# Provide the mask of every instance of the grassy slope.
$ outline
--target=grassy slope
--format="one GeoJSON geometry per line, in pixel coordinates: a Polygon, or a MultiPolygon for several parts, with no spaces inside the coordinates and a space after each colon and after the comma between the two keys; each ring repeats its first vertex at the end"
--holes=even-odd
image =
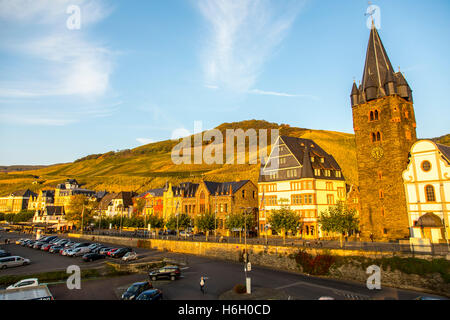
{"type": "MultiPolygon", "coordinates": [[[[72,163],[50,166],[42,169],[24,172],[0,173],[0,194],[6,194],[13,191],[28,188],[34,191],[44,188],[51,188],[68,178],[75,178],[87,188],[115,192],[122,190],[130,190],[141,192],[151,188],[162,187],[166,181],[175,183],[186,181],[199,182],[202,178],[218,181],[249,179],[256,183],[258,178],[259,165],[174,165],[171,160],[171,149],[178,143],[171,141],[162,141],[122,152],[91,156],[84,160],[76,161],[72,163]],[[39,176],[42,184],[31,184],[36,180],[34,176],[39,176]]],[[[355,142],[352,134],[328,131],[297,128],[264,121],[251,120],[235,123],[226,123],[216,128],[223,132],[229,128],[280,129],[280,134],[312,139],[328,152],[334,156],[341,167],[344,175],[349,183],[357,183],[355,142]]],[[[439,138],[444,143],[449,139],[450,135],[439,138]]]]}

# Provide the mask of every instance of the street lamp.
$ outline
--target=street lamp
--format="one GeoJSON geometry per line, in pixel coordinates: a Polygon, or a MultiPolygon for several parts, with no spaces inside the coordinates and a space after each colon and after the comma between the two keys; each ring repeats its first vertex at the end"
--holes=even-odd
{"type": "Polygon", "coordinates": [[[218,208],[217,197],[217,193],[216,191],[215,202],[216,202],[215,207],[215,216],[214,214],[215,221],[214,219],[215,225],[215,231],[214,229],[215,237],[215,242],[217,242],[217,214],[218,208]]]}
{"type": "Polygon", "coordinates": [[[243,211],[244,217],[244,228],[245,232],[244,235],[244,248],[245,246],[244,253],[244,269],[246,281],[246,286],[247,294],[251,294],[251,279],[247,274],[247,270],[250,271],[251,265],[249,261],[248,262],[247,242],[246,240],[247,228],[246,218],[248,213],[250,213],[245,210],[252,209],[254,209],[250,207],[244,208],[246,207],[240,207],[244,212],[243,211]]]}
{"type": "Polygon", "coordinates": [[[123,211],[123,205],[121,204],[119,204],[118,208],[120,208],[121,212],[120,228],[119,232],[121,235],[122,231],[122,227],[123,211]]]}
{"type": "Polygon", "coordinates": [[[83,234],[83,230],[84,218],[84,211],[85,207],[83,203],[82,213],[81,228],[81,234],[83,234]]]}

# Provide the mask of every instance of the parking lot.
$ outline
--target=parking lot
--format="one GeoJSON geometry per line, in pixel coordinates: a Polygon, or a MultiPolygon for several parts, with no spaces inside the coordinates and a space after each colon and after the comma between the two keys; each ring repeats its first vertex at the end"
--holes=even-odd
{"type": "MultiPolygon", "coordinates": [[[[153,287],[163,290],[164,299],[171,300],[215,300],[238,284],[245,283],[243,264],[239,263],[196,256],[172,253],[146,249],[133,248],[140,256],[139,262],[144,261],[160,261],[165,258],[181,262],[181,277],[176,281],[164,280],[152,281],[153,287]],[[206,294],[201,293],[199,285],[200,277],[206,277],[206,294]]],[[[257,266],[253,266],[250,274],[253,288],[264,288],[283,298],[294,300],[315,300],[322,296],[328,296],[339,300],[356,299],[413,299],[424,294],[420,292],[384,287],[380,290],[368,290],[365,284],[356,282],[321,278],[257,266]]],[[[17,267],[0,271],[0,276],[7,275],[27,275],[58,270],[65,270],[67,266],[75,264],[85,269],[100,267],[105,263],[105,259],[86,263],[79,257],[72,258],[33,249],[14,244],[15,239],[24,238],[23,234],[0,232],[0,242],[6,237],[11,239],[11,244],[6,245],[1,242],[0,249],[5,249],[13,254],[31,259],[31,265],[17,267]]],[[[82,281],[80,290],[69,290],[64,282],[49,285],[50,290],[56,300],[119,300],[122,294],[132,283],[149,280],[149,276],[144,273],[107,278],[87,279],[82,281]]],[[[110,260],[117,261],[116,259],[106,258],[110,260]]],[[[79,238],[74,241],[81,242],[79,238]]]]}
{"type": "MultiPolygon", "coordinates": [[[[106,261],[110,260],[117,261],[118,259],[107,258],[91,262],[84,262],[81,257],[68,257],[55,253],[51,253],[37,249],[30,248],[15,244],[15,241],[22,238],[32,238],[28,235],[13,233],[6,233],[2,232],[0,248],[9,252],[14,256],[20,256],[31,260],[31,265],[22,266],[0,270],[0,276],[7,275],[35,274],[44,272],[66,270],[69,265],[78,265],[82,269],[91,269],[101,267],[106,261]],[[11,240],[11,244],[4,244],[4,239],[7,238],[11,240]]],[[[140,260],[159,258],[159,253],[154,250],[147,250],[135,248],[133,250],[138,253],[140,260]]],[[[115,248],[117,245],[104,244],[115,248]]],[[[89,241],[81,241],[90,243],[89,241]]]]}

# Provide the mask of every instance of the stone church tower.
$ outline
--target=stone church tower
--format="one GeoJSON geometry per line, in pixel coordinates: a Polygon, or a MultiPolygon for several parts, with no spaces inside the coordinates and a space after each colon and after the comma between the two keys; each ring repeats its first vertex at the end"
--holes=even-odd
{"type": "Polygon", "coordinates": [[[361,237],[368,240],[372,233],[375,240],[393,240],[409,237],[409,228],[402,174],[407,167],[410,148],[416,140],[416,125],[413,104],[412,91],[402,73],[394,71],[376,28],[372,25],[367,51],[362,81],[358,87],[354,82],[351,94],[351,101],[356,142],[361,209],[360,221],[361,225],[361,237]]]}

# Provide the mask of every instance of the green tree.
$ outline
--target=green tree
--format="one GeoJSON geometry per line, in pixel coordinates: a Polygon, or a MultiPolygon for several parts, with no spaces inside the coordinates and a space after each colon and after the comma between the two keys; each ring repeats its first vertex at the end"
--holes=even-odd
{"type": "Polygon", "coordinates": [[[336,204],[338,205],[329,208],[321,213],[318,219],[318,222],[322,230],[322,231],[339,233],[340,237],[340,242],[341,248],[343,245],[343,234],[358,230],[359,226],[359,219],[357,218],[357,214],[356,209],[350,209],[341,201],[336,204]]]}
{"type": "Polygon", "coordinates": [[[177,226],[177,224],[179,229],[184,230],[190,227],[192,223],[191,219],[187,214],[183,213],[178,216],[178,222],[177,220],[177,216],[173,214],[165,224],[166,228],[173,230],[176,230],[177,226]]]}
{"type": "Polygon", "coordinates": [[[215,230],[216,224],[217,222],[214,215],[214,214],[209,213],[209,212],[195,218],[195,225],[200,231],[204,231],[206,234],[206,239],[208,242],[208,236],[210,231],[215,230]]]}
{"type": "Polygon", "coordinates": [[[154,214],[153,214],[148,217],[147,223],[150,224],[151,228],[155,228],[156,230],[157,233],[159,229],[164,227],[164,221],[163,219],[158,217],[154,214]]]}
{"type": "Polygon", "coordinates": [[[0,213],[0,221],[4,221],[5,219],[5,214],[4,213],[0,213]]]}
{"type": "Polygon", "coordinates": [[[146,203],[145,199],[141,198],[138,198],[136,201],[135,212],[139,215],[141,215],[145,207],[146,203]]]}
{"type": "Polygon", "coordinates": [[[92,221],[95,210],[98,205],[97,201],[91,201],[89,198],[82,194],[72,196],[68,206],[66,210],[66,219],[71,222],[72,222],[83,231],[83,226],[92,221]]]}
{"type": "Polygon", "coordinates": [[[241,243],[241,234],[244,229],[247,228],[247,230],[253,230],[256,225],[256,223],[251,214],[247,214],[247,218],[243,213],[232,213],[227,217],[226,222],[226,228],[229,230],[238,229],[239,231],[239,240],[241,243]]]}
{"type": "Polygon", "coordinates": [[[300,225],[300,218],[294,211],[290,209],[290,207],[286,205],[282,205],[280,209],[272,210],[268,218],[268,221],[271,227],[271,229],[283,235],[283,239],[284,245],[286,240],[286,232],[290,231],[294,234],[296,233],[298,228],[300,225]]]}
{"type": "Polygon", "coordinates": [[[9,214],[5,214],[5,220],[10,223],[13,223],[14,221],[15,214],[13,213],[7,213],[9,214]]]}

